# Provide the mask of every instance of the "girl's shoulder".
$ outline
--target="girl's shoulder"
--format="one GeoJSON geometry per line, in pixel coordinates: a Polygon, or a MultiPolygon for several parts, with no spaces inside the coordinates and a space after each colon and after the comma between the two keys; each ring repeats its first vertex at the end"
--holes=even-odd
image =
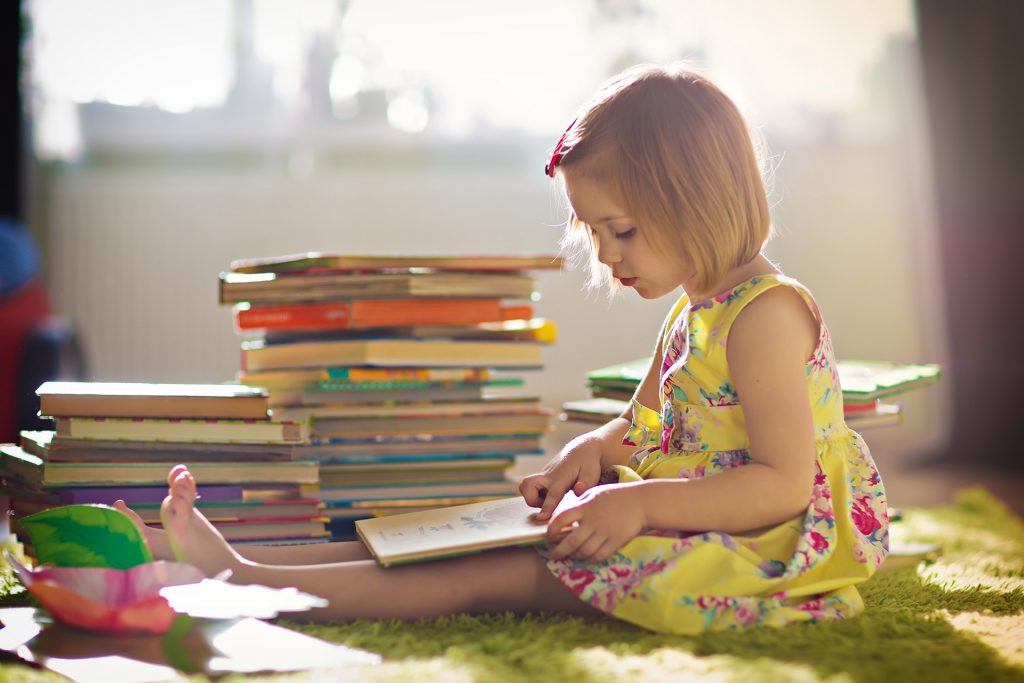
{"type": "MultiPolygon", "coordinates": [[[[767,273],[754,276],[717,295],[691,304],[690,309],[695,313],[703,311],[716,318],[716,324],[728,326],[739,316],[741,312],[767,292],[775,290],[775,294],[767,298],[775,299],[780,295],[784,296],[780,290],[788,290],[797,293],[819,323],[823,322],[816,302],[809,288],[794,278],[780,273],[767,273]]],[[[767,305],[767,300],[761,300],[767,305]]]]}

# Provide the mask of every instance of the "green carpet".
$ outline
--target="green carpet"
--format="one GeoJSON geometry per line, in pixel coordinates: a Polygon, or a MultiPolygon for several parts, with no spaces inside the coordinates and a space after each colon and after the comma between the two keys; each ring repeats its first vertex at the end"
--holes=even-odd
{"type": "MultiPolygon", "coordinates": [[[[894,540],[936,542],[944,548],[937,561],[881,572],[861,588],[868,609],[863,615],[845,622],[808,624],[681,637],[656,635],[618,622],[542,615],[526,616],[457,617],[413,623],[363,621],[325,625],[290,625],[306,633],[380,653],[386,661],[380,666],[358,672],[357,681],[535,681],[585,683],[611,681],[662,681],[695,678],[722,681],[876,682],[881,681],[1024,681],[1024,524],[987,492],[978,488],[961,491],[952,505],[933,509],[909,509],[893,531],[894,540]]],[[[0,666],[0,680],[51,681],[58,676],[7,663],[0,666]]],[[[26,599],[7,584],[7,606],[26,599]]],[[[288,676],[287,680],[331,679],[322,675],[288,676]]]]}

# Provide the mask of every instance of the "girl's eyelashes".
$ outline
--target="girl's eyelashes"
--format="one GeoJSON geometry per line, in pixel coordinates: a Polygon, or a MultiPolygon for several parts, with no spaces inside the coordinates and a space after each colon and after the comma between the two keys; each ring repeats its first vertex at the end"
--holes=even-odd
{"type": "Polygon", "coordinates": [[[625,240],[633,237],[638,230],[634,227],[628,229],[621,232],[615,233],[615,238],[621,240],[625,240]]]}

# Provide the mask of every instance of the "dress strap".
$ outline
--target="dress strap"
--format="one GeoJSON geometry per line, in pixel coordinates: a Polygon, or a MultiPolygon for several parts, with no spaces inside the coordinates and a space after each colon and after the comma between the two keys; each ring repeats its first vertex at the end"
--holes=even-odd
{"type": "Polygon", "coordinates": [[[735,320],[745,307],[760,295],[769,290],[779,286],[789,287],[797,291],[804,300],[819,326],[819,335],[824,332],[825,326],[819,307],[808,289],[796,279],[780,274],[768,274],[755,277],[739,285],[728,292],[728,304],[717,323],[724,329],[729,329],[735,320]]]}

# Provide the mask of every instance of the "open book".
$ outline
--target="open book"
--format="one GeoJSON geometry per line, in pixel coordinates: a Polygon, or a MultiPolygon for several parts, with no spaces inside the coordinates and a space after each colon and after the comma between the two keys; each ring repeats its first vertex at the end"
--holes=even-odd
{"type": "MultiPolygon", "coordinates": [[[[388,566],[463,555],[497,548],[537,544],[544,540],[548,522],[538,522],[533,518],[539,509],[531,507],[519,496],[489,501],[360,520],[355,521],[356,531],[381,566],[388,566]]],[[[556,514],[575,503],[576,496],[569,491],[556,509],[556,514]]]]}

